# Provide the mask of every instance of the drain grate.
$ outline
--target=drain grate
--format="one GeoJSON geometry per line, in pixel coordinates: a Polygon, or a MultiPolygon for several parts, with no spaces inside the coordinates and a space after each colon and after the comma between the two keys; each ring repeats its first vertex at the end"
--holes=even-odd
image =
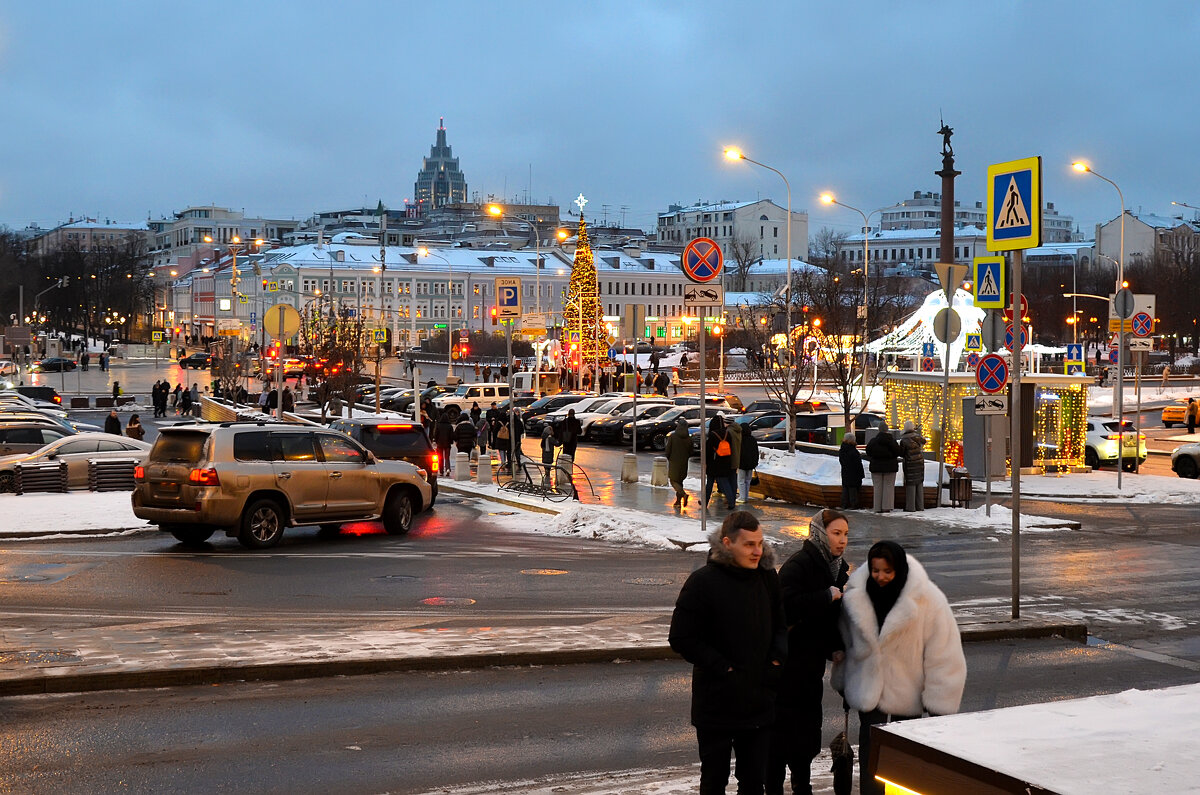
{"type": "Polygon", "coordinates": [[[2,650],[0,654],[0,665],[13,664],[37,665],[51,663],[81,663],[83,658],[72,652],[53,650],[25,651],[12,651],[2,650]]]}

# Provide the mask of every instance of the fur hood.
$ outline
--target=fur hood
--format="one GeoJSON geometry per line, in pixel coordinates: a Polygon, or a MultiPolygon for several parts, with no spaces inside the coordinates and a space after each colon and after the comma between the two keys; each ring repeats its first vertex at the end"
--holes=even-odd
{"type": "Polygon", "coordinates": [[[840,629],[847,653],[844,662],[834,666],[832,684],[853,708],[865,712],[877,709],[890,715],[915,717],[927,712],[940,715],[957,712],[965,685],[966,665],[956,620],[944,595],[930,579],[922,566],[912,555],[908,555],[908,579],[880,629],[866,586],[870,566],[862,565],[850,576],[842,602],[840,629]]]}
{"type": "MultiPolygon", "coordinates": [[[[732,567],[736,565],[731,554],[722,542],[720,527],[709,533],[708,539],[710,546],[708,557],[709,561],[732,567]]],[[[775,554],[770,541],[764,539],[763,552],[759,562],[758,568],[775,569],[775,554]]]]}

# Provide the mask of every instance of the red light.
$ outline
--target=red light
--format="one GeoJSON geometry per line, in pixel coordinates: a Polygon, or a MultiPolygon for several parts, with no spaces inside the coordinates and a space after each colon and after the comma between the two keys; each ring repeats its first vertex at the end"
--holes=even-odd
{"type": "Polygon", "coordinates": [[[220,482],[217,472],[213,467],[208,469],[192,469],[189,475],[189,481],[197,485],[204,486],[219,486],[220,482]]]}
{"type": "Polygon", "coordinates": [[[409,430],[415,427],[413,424],[381,424],[375,427],[379,430],[399,430],[397,429],[409,430]]]}
{"type": "Polygon", "coordinates": [[[436,452],[431,455],[431,467],[430,471],[433,473],[437,472],[439,468],[439,456],[436,452]]]}
{"type": "Polygon", "coordinates": [[[144,470],[144,466],[140,465],[135,467],[134,474],[134,479],[138,481],[144,480],[145,475],[144,470]]]}
{"type": "Polygon", "coordinates": [[[53,396],[53,402],[57,404],[61,404],[62,400],[61,396],[57,395],[53,396]]]}

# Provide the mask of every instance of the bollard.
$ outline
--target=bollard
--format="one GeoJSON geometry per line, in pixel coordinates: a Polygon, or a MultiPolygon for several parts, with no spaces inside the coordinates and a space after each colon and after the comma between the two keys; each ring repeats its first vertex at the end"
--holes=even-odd
{"type": "Polygon", "coordinates": [[[631,453],[626,455],[625,453],[621,473],[621,481],[625,483],[634,483],[638,482],[637,456],[631,453]]]}
{"type": "Polygon", "coordinates": [[[455,455],[454,478],[457,481],[466,481],[470,480],[470,455],[466,452],[457,452],[455,455]]]}
{"type": "Polygon", "coordinates": [[[668,462],[666,458],[661,456],[656,456],[653,460],[650,482],[652,486],[668,486],[668,462]]]}
{"type": "Polygon", "coordinates": [[[492,482],[492,472],[491,455],[488,453],[483,453],[479,455],[477,467],[477,475],[476,482],[481,485],[490,485],[492,482]]]}

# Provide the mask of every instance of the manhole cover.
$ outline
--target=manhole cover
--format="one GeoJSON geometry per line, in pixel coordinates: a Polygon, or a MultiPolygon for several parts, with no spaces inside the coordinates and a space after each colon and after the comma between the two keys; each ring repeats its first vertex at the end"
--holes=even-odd
{"type": "Polygon", "coordinates": [[[389,574],[372,578],[378,580],[394,580],[401,581],[418,579],[415,575],[394,574],[389,574]]]}
{"type": "Polygon", "coordinates": [[[0,651],[0,665],[12,663],[27,664],[68,663],[77,663],[83,661],[78,655],[70,652],[53,650],[45,650],[43,651],[0,651]]]}
{"type": "Polygon", "coordinates": [[[524,575],[536,575],[547,576],[562,575],[570,572],[566,570],[549,569],[527,569],[519,572],[524,575]]]}
{"type": "Polygon", "coordinates": [[[422,599],[420,603],[430,606],[448,606],[453,607],[474,605],[477,602],[473,599],[462,597],[429,597],[431,598],[422,599]]]}
{"type": "Polygon", "coordinates": [[[41,575],[29,574],[23,575],[0,575],[0,582],[7,583],[36,582],[45,582],[49,580],[49,577],[41,575]]]}
{"type": "Polygon", "coordinates": [[[627,584],[653,586],[660,586],[671,585],[672,581],[667,579],[644,577],[625,579],[624,582],[627,584]]]}

